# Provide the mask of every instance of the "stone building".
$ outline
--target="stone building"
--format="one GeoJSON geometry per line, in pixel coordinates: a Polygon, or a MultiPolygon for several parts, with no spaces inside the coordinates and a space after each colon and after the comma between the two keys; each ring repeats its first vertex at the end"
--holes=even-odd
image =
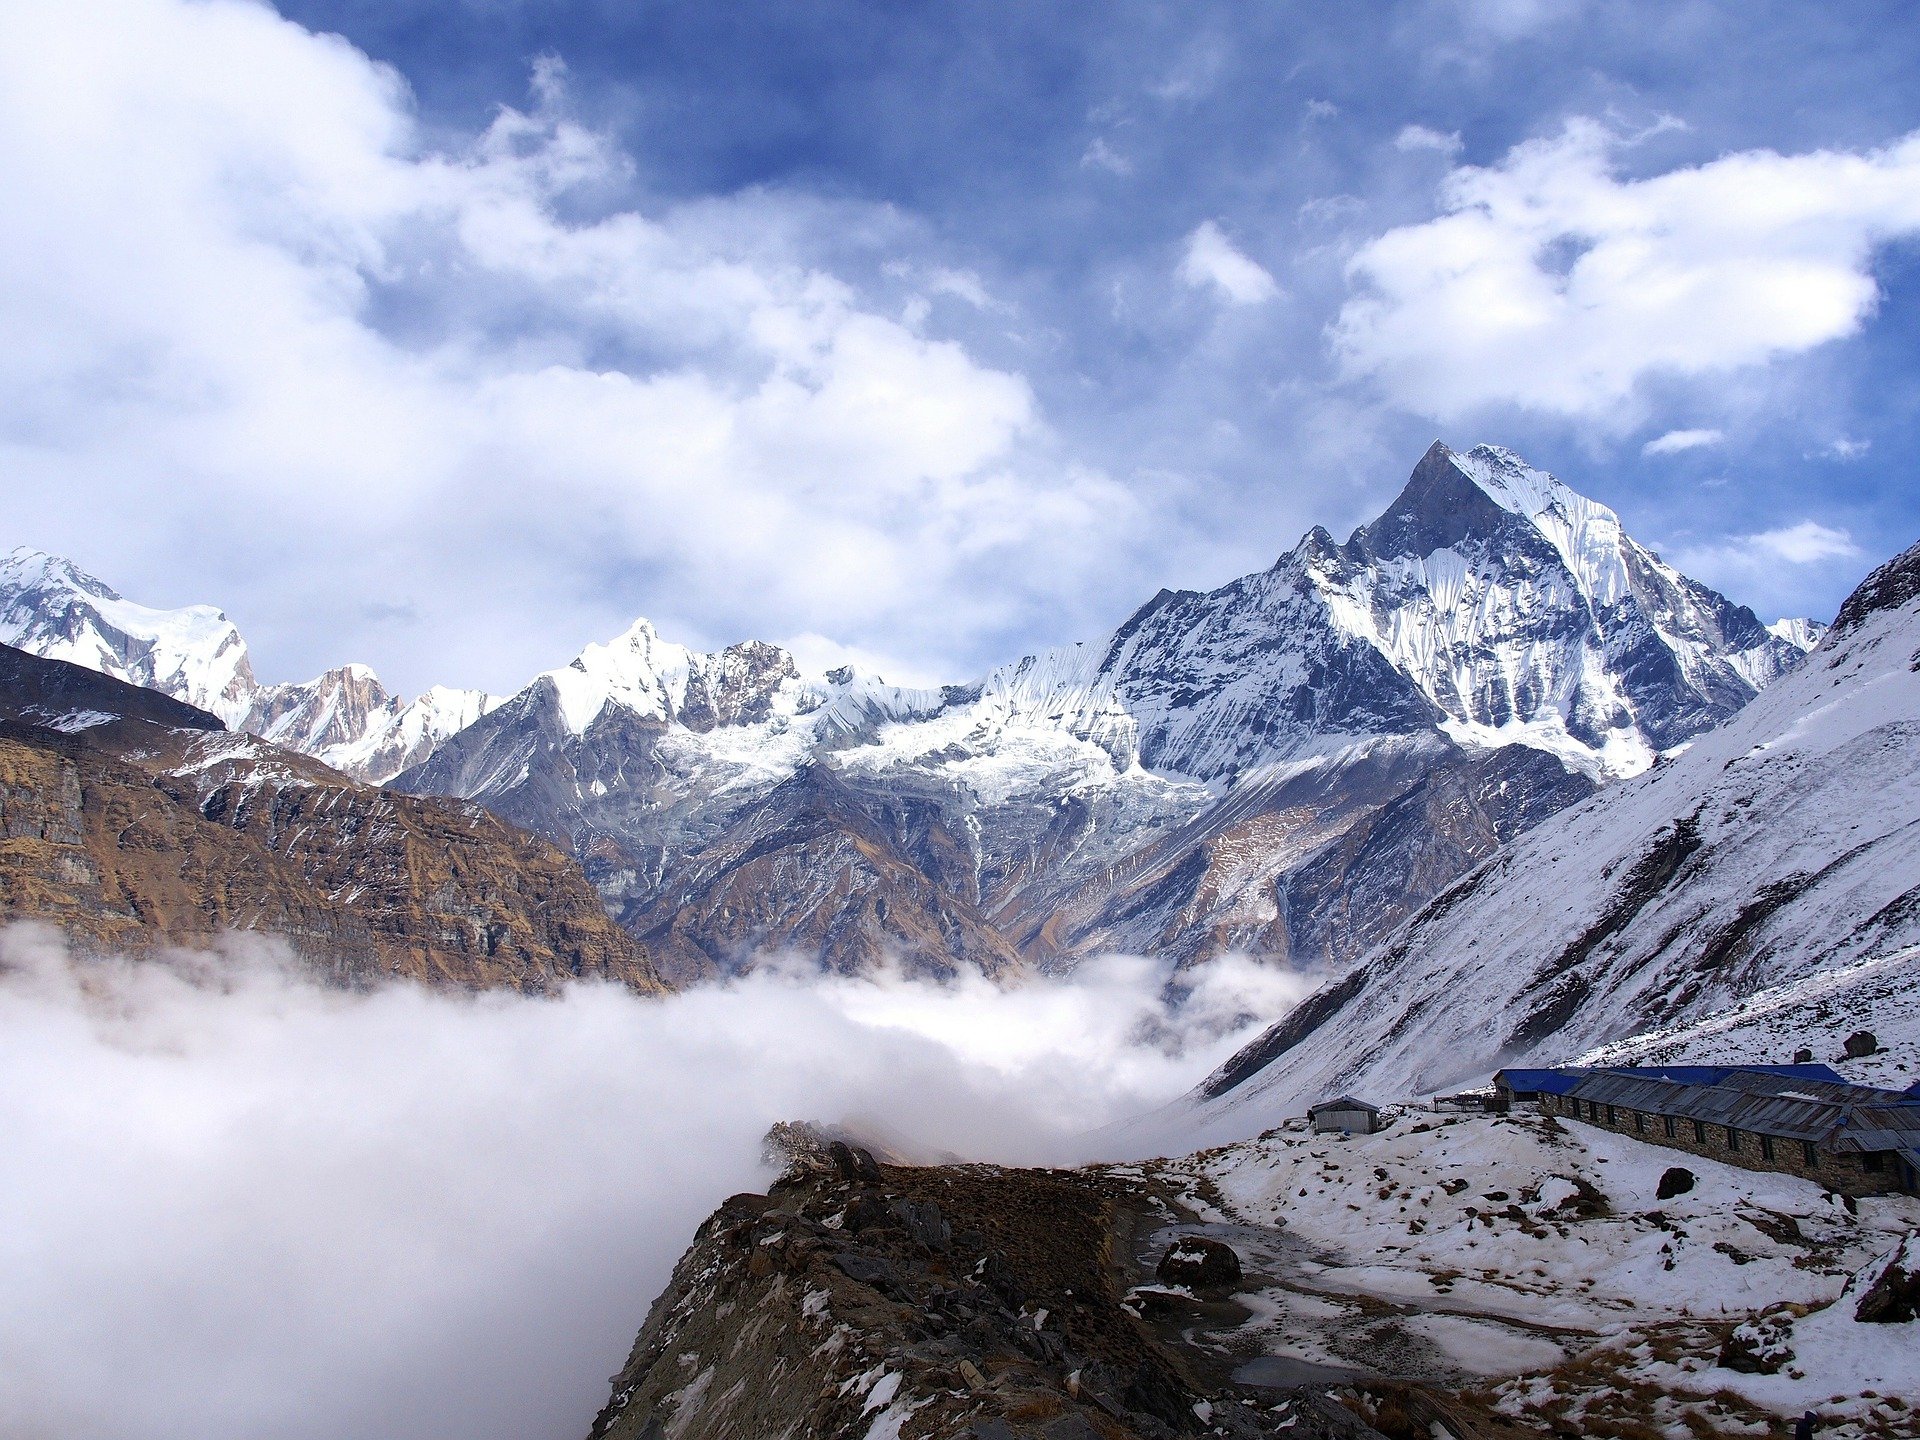
{"type": "Polygon", "coordinates": [[[1619,1131],[1641,1141],[1748,1168],[1796,1175],[1844,1194],[1920,1193],[1920,1095],[1783,1072],[1813,1067],[1672,1067],[1666,1072],[1625,1069],[1565,1070],[1550,1084],[1538,1084],[1538,1072],[1514,1073],[1519,1085],[1507,1088],[1516,1097],[1531,1090],[1544,1112],[1619,1131]]]}

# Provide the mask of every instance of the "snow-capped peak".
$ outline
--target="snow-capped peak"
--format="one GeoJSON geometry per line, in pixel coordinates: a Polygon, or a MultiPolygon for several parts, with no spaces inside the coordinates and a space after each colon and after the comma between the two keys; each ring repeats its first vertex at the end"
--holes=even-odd
{"type": "Polygon", "coordinates": [[[0,640],[41,656],[73,663],[174,696],[236,726],[245,719],[256,687],[246,646],[235,626],[221,610],[203,604],[162,611],[127,601],[110,587],[63,558],[21,546],[0,565],[0,640]]]}
{"type": "Polygon", "coordinates": [[[662,640],[652,623],[640,617],[625,631],[606,644],[590,643],[571,663],[546,675],[554,686],[565,725],[572,734],[583,734],[611,700],[642,717],[670,721],[683,701],[695,654],[686,647],[662,640]]]}
{"type": "Polygon", "coordinates": [[[225,612],[204,603],[163,610],[136,604],[65,558],[22,546],[0,561],[0,640],[42,657],[66,661],[163,693],[211,713],[232,729],[248,731],[365,779],[382,782],[418,760],[439,741],[500,702],[478,691],[454,691],[438,687],[410,705],[387,693],[370,666],[351,662],[302,684],[261,685],[255,677],[245,641],[225,612]]]}
{"type": "Polygon", "coordinates": [[[1780,619],[1767,626],[1768,632],[1776,638],[1802,651],[1811,651],[1827,633],[1829,627],[1826,623],[1810,618],[1797,617],[1780,619]]]}
{"type": "Polygon", "coordinates": [[[1552,544],[1591,601],[1603,605],[1615,604],[1626,594],[1630,584],[1619,517],[1610,508],[1574,491],[1552,474],[1532,466],[1510,450],[1482,443],[1463,456],[1453,455],[1452,460],[1494,503],[1526,520],[1552,544]]]}

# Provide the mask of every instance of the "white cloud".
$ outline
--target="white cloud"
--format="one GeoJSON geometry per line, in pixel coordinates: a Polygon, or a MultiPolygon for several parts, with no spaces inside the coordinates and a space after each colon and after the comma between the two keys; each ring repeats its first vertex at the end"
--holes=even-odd
{"type": "Polygon", "coordinates": [[[1825,449],[1824,453],[1827,457],[1844,461],[1857,459],[1868,453],[1871,448],[1871,441],[1842,436],[1834,439],[1825,449]]]}
{"type": "MultiPolygon", "coordinates": [[[[646,608],[699,643],[810,628],[877,650],[949,659],[979,636],[1058,609],[1096,555],[1109,566],[1135,515],[1127,493],[1104,477],[1059,463],[1026,380],[869,307],[855,288],[779,244],[815,202],[761,191],[645,214],[626,201],[630,159],[567,113],[562,66],[540,61],[530,110],[503,109],[484,135],[445,146],[422,131],[401,80],[340,40],[313,35],[255,3],[23,0],[0,9],[0,266],[33,282],[0,288],[0,441],[14,539],[68,552],[134,593],[148,576],[193,570],[193,591],[164,599],[212,599],[310,664],[360,658],[413,662],[403,685],[438,680],[509,687],[646,608]],[[421,620],[405,637],[363,626],[359,616],[413,610],[421,620]]],[[[877,206],[844,217],[883,238],[901,224],[877,206]]],[[[938,288],[972,301],[985,292],[955,269],[938,288]]]]}
{"type": "Polygon", "coordinates": [[[0,1432],[133,1440],[397,1436],[483,1440],[584,1434],[648,1307],[697,1224],[727,1193],[766,1186],[759,1139],[776,1119],[873,1126],[920,1154],[946,1152],[1013,1163],[1068,1163],[1085,1157],[1084,1131],[1173,1098],[1300,996],[1299,982],[1245,961],[1217,962],[1194,976],[1184,1004],[1164,1000],[1165,967],[1125,958],[1005,990],[979,978],[950,985],[768,974],[656,1001],[610,987],[576,986],[552,998],[429,992],[405,985],[352,995],[312,988],[261,942],[170,964],[70,959],[45,930],[0,929],[0,1225],[8,1260],[0,1300],[0,1432]]]}
{"type": "Polygon", "coordinates": [[[1311,97],[1304,103],[1304,116],[1308,122],[1334,118],[1340,113],[1339,106],[1332,102],[1311,97]]]}
{"type": "Polygon", "coordinates": [[[1869,262],[1877,245],[1920,230],[1920,134],[1873,152],[1741,153],[1644,179],[1622,180],[1613,169],[1622,138],[1593,121],[1574,121],[1558,136],[1517,145],[1497,166],[1455,168],[1443,186],[1440,217],[1387,232],[1360,249],[1348,266],[1355,289],[1332,328],[1333,345],[1347,375],[1374,379],[1403,407],[1446,420],[1492,405],[1509,405],[1620,424],[1632,420],[1639,383],[1651,376],[1711,376],[1809,348],[1856,332],[1879,299],[1869,262]]]}
{"type": "Polygon", "coordinates": [[[1645,443],[1642,448],[1642,453],[1650,456],[1671,454],[1720,445],[1725,439],[1723,432],[1718,429],[1703,428],[1673,430],[1645,443]]]}
{"type": "Polygon", "coordinates": [[[1830,527],[1811,519],[1804,519],[1794,524],[1761,532],[1676,548],[1672,558],[1680,569],[1730,594],[1769,594],[1782,590],[1781,567],[1807,567],[1840,560],[1856,560],[1864,553],[1846,530],[1830,527]]]}
{"type": "Polygon", "coordinates": [[[1165,102],[1174,103],[1191,101],[1211,93],[1216,86],[1231,56],[1231,50],[1218,35],[1203,34],[1191,42],[1163,79],[1147,87],[1150,94],[1165,102]]]}
{"type": "Polygon", "coordinates": [[[969,270],[960,270],[944,267],[935,267],[929,278],[929,287],[936,293],[952,295],[979,309],[1000,308],[976,272],[969,270]]]}
{"type": "Polygon", "coordinates": [[[1761,559],[1781,561],[1795,565],[1809,564],[1828,559],[1858,557],[1862,553],[1847,531],[1826,526],[1809,519],[1790,526],[1745,537],[1738,543],[1761,559]]]}
{"type": "Polygon", "coordinates": [[[1297,219],[1303,225],[1335,226],[1346,225],[1365,213],[1368,208],[1367,201],[1348,193],[1309,198],[1300,205],[1297,212],[1297,219]]]}
{"type": "Polygon", "coordinates": [[[1236,305],[1260,304],[1277,298],[1282,292],[1270,273],[1235,247],[1214,221],[1208,220],[1199,225],[1187,238],[1185,251],[1177,272],[1180,279],[1194,288],[1211,288],[1236,305]]]}
{"type": "Polygon", "coordinates": [[[1086,148],[1079,161],[1080,167],[1101,169],[1117,176],[1127,177],[1133,173],[1134,165],[1131,159],[1110,145],[1104,137],[1095,137],[1086,148]]]}
{"type": "Polygon", "coordinates": [[[1458,132],[1445,133],[1417,124],[1408,124],[1395,137],[1394,146],[1403,152],[1434,151],[1450,157],[1459,152],[1463,145],[1462,139],[1458,132]]]}

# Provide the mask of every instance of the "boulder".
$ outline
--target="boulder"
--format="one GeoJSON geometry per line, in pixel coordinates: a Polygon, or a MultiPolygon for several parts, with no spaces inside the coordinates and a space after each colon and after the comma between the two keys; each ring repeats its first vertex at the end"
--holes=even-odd
{"type": "Polygon", "coordinates": [[[835,1255],[833,1262],[848,1278],[885,1293],[896,1292],[899,1287],[898,1277],[891,1263],[883,1257],[854,1253],[835,1255]]]}
{"type": "Polygon", "coordinates": [[[880,1183],[882,1176],[876,1161],[869,1151],[861,1147],[851,1146],[840,1140],[834,1140],[827,1147],[828,1158],[842,1179],[853,1182],[880,1183]]]}
{"type": "Polygon", "coordinates": [[[1796,1356],[1787,1342],[1791,1334],[1792,1318],[1787,1313],[1752,1317],[1734,1327],[1724,1341],[1718,1359],[1719,1366],[1741,1373],[1763,1375],[1775,1374],[1796,1356]]]}
{"type": "Polygon", "coordinates": [[[1662,1175],[1656,1190],[1656,1198],[1663,1201],[1693,1191],[1697,1180],[1692,1172],[1684,1167],[1675,1166],[1667,1169],[1662,1175]]]}
{"type": "Polygon", "coordinates": [[[1844,1043],[1845,1058],[1854,1059],[1866,1058],[1878,1053],[1880,1047],[1873,1031],[1859,1030],[1848,1036],[1844,1043]]]}
{"type": "Polygon", "coordinates": [[[1887,1255],[1856,1277],[1861,1294],[1855,1309],[1855,1320],[1865,1323],[1910,1323],[1920,1317],[1920,1235],[1909,1234],[1887,1255]]]}
{"type": "Polygon", "coordinates": [[[1229,1245],[1197,1235],[1182,1236],[1169,1248],[1156,1267],[1156,1275],[1163,1283],[1200,1288],[1228,1286],[1238,1282],[1243,1274],[1239,1255],[1229,1245]]]}

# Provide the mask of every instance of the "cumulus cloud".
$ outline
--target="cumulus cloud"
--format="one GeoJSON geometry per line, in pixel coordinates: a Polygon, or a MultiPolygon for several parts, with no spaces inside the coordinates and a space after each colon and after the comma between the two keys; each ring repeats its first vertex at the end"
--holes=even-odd
{"type": "Polygon", "coordinates": [[[1184,254],[1177,271],[1180,279],[1192,287],[1212,290],[1229,302],[1238,305],[1257,305],[1277,298],[1282,292],[1269,272],[1234,246],[1215,222],[1208,220],[1199,225],[1187,238],[1184,254]]]}
{"type": "Polygon", "coordinates": [[[1645,443],[1642,447],[1642,453],[1650,456],[1671,454],[1720,445],[1724,440],[1724,433],[1718,429],[1700,428],[1669,431],[1645,443]]]}
{"type": "Polygon", "coordinates": [[[1443,184],[1439,217],[1380,234],[1355,254],[1347,271],[1355,289],[1332,327],[1333,346],[1347,376],[1370,378],[1403,407],[1446,420],[1497,404],[1621,424],[1633,419],[1638,386],[1651,377],[1707,377],[1849,336],[1871,315],[1879,295],[1870,266],[1877,246],[1920,230],[1920,134],[1868,153],[1748,151],[1643,179],[1622,179],[1614,166],[1624,138],[1594,121],[1575,120],[1558,135],[1521,144],[1494,166],[1456,168],[1443,184]]]}
{"type": "Polygon", "coordinates": [[[1239,960],[1204,968],[1170,1001],[1164,967],[1128,958],[1095,964],[1069,979],[1001,989],[981,980],[941,985],[768,973],[660,1001],[589,985],[546,999],[392,987],[353,995],[312,987],[273,945],[235,942],[221,953],[133,963],[73,959],[47,930],[0,930],[0,1213],[0,1432],[148,1440],[395,1436],[481,1440],[583,1435],[651,1300],[700,1219],[726,1194],[767,1184],[759,1143],[771,1121],[803,1117],[882,1133],[916,1151],[1049,1164],[1081,1158],[1080,1132],[1173,1097],[1298,995],[1299,984],[1239,960]]]}
{"type": "Polygon", "coordinates": [[[1841,436],[1834,439],[1822,453],[1829,458],[1845,461],[1857,459],[1868,453],[1871,448],[1871,440],[1841,436]]]}
{"type": "MultiPolygon", "coordinates": [[[[698,642],[817,629],[878,650],[940,656],[1058,605],[1097,554],[1107,564],[1135,521],[1126,492],[1099,474],[1059,463],[1027,380],[891,318],[783,238],[798,233],[812,201],[765,192],[651,209],[636,200],[631,158],[571,115],[559,63],[537,65],[531,100],[467,139],[426,134],[401,79],[339,39],[314,35],[256,3],[25,0],[0,12],[0,159],[10,190],[0,221],[0,264],[24,282],[0,290],[0,422],[15,539],[69,552],[132,592],[144,576],[195,567],[195,591],[156,599],[217,600],[312,663],[346,660],[362,645],[416,664],[411,680],[515,686],[586,638],[623,626],[641,604],[698,642]],[[369,603],[416,624],[366,627],[369,603]]],[[[903,242],[902,222],[881,207],[847,212],[836,232],[903,242]]],[[[941,291],[977,302],[978,277],[939,271],[941,291]]]]}

